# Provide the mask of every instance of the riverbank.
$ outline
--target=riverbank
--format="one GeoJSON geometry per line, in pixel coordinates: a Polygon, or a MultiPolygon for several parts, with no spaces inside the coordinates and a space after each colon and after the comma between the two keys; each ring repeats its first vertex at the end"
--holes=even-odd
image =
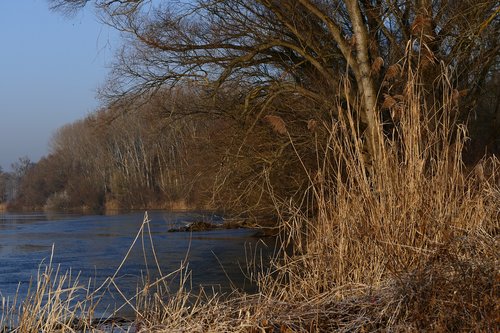
{"type": "MultiPolygon", "coordinates": [[[[333,196],[334,186],[323,188],[324,197],[318,199],[318,213],[315,219],[299,214],[283,217],[280,221],[280,247],[273,258],[264,258],[253,247],[247,254],[245,273],[258,287],[254,294],[237,288],[216,292],[211,287],[194,289],[195,258],[206,264],[201,268],[204,279],[207,267],[220,266],[228,268],[218,260],[208,263],[206,258],[196,255],[181,262],[177,270],[153,272],[158,262],[153,260],[148,263],[148,273],[134,292],[133,297],[124,297],[121,292],[131,283],[120,279],[123,274],[119,269],[110,273],[101,286],[82,282],[49,266],[41,269],[28,296],[3,306],[0,327],[13,328],[20,332],[44,331],[81,332],[240,332],[251,333],[413,331],[453,332],[458,331],[497,332],[500,327],[498,312],[500,293],[498,214],[500,210],[499,162],[493,159],[482,162],[477,168],[483,171],[463,174],[458,167],[450,174],[447,165],[439,165],[438,177],[403,169],[382,169],[383,188],[378,192],[372,191],[372,183],[359,183],[350,188],[336,188],[333,196]],[[131,316],[124,321],[115,320],[113,313],[106,323],[96,317],[96,307],[102,298],[102,290],[114,290],[113,298],[130,311],[131,316]]],[[[147,215],[135,239],[128,238],[133,244],[149,248],[150,232],[167,234],[167,223],[161,222],[161,229],[154,229],[147,215]]],[[[214,237],[202,230],[197,236],[192,229],[187,237],[192,248],[208,253],[214,250],[214,242],[205,247],[195,242],[213,239],[227,239],[227,235],[214,237]]],[[[64,224],[42,223],[42,227],[55,225],[68,233],[57,239],[67,239],[77,233],[75,220],[64,224]]],[[[164,250],[155,245],[156,252],[138,257],[170,259],[177,246],[164,250]]],[[[124,230],[123,218],[116,218],[115,231],[121,241],[109,248],[116,248],[130,231],[124,230]]],[[[36,234],[39,241],[45,240],[35,227],[28,225],[27,232],[36,234]]],[[[110,229],[96,233],[109,244],[110,229]]],[[[204,220],[196,216],[189,220],[193,226],[204,220]]],[[[81,221],[82,228],[89,229],[89,221],[81,221]]],[[[108,221],[90,229],[113,225],[108,221]]],[[[78,252],[88,253],[89,245],[78,252]]],[[[16,222],[16,229],[27,224],[16,222]]],[[[170,232],[169,236],[185,236],[170,232]]]]}
{"type": "MultiPolygon", "coordinates": [[[[169,293],[165,279],[160,278],[143,285],[130,305],[134,310],[134,318],[93,318],[93,294],[98,300],[98,294],[91,293],[89,298],[75,306],[69,302],[82,287],[76,283],[68,285],[69,275],[62,276],[50,268],[42,271],[38,278],[36,292],[28,298],[19,314],[20,325],[16,327],[17,331],[72,332],[134,332],[244,332],[248,333],[273,332],[285,333],[298,332],[337,332],[409,331],[431,330],[441,332],[455,331],[462,328],[468,331],[494,332],[498,330],[498,273],[496,265],[497,255],[494,251],[495,242],[482,236],[469,236],[465,238],[452,240],[442,251],[431,256],[419,269],[399,273],[398,277],[387,279],[376,286],[362,285],[347,285],[328,290],[317,291],[315,298],[306,294],[311,285],[301,290],[290,290],[291,285],[281,284],[270,285],[270,275],[261,275],[261,290],[256,294],[234,293],[230,296],[190,291],[188,271],[181,267],[177,273],[187,273],[181,281],[183,287],[173,294],[169,293]],[[45,305],[33,301],[45,297],[51,301],[45,305]]],[[[6,329],[9,316],[18,316],[14,308],[6,312],[4,307],[4,316],[0,326],[6,329]]]]}
{"type": "MultiPolygon", "coordinates": [[[[118,269],[97,291],[114,289],[123,306],[132,310],[131,326],[138,332],[243,332],[247,333],[336,332],[367,332],[378,331],[401,332],[496,332],[500,330],[499,312],[500,288],[499,254],[500,242],[500,162],[497,157],[485,158],[466,171],[461,156],[467,136],[456,122],[454,105],[450,104],[444,109],[424,109],[415,82],[403,93],[397,129],[398,140],[380,140],[376,149],[377,157],[366,163],[361,137],[353,137],[352,114],[325,125],[332,134],[317,170],[309,171],[307,187],[295,197],[275,198],[280,233],[278,237],[280,248],[274,250],[272,258],[261,256],[258,249],[252,248],[246,252],[245,276],[258,286],[255,294],[236,288],[220,292],[211,286],[195,290],[193,260],[198,258],[201,270],[223,265],[218,259],[207,263],[207,257],[185,256],[176,270],[162,271],[158,259],[167,260],[178,246],[153,255],[135,254],[139,258],[153,258],[148,264],[147,274],[158,269],[157,275],[145,274],[133,297],[123,297],[118,277],[125,276],[118,269]]],[[[16,312],[17,307],[8,308],[2,318],[10,318],[19,324],[19,332],[53,331],[62,324],[71,332],[68,319],[80,318],[84,330],[99,332],[92,324],[95,301],[100,294],[68,279],[58,280],[52,272],[42,271],[38,276],[37,290],[26,299],[20,312],[16,312]],[[78,306],[73,303],[75,289],[89,294],[78,306]],[[36,301],[49,298],[49,307],[36,301]]],[[[216,239],[203,232],[180,235],[189,240],[189,248],[212,254],[222,236],[216,239]],[[208,240],[204,247],[194,242],[208,240]]],[[[144,249],[159,250],[150,243],[150,224],[147,215],[133,243],[144,249]]],[[[76,233],[73,227],[67,229],[69,234],[76,233]]],[[[182,234],[164,232],[170,236],[182,234]]],[[[120,233],[124,226],[117,224],[120,233]]],[[[211,275],[202,273],[205,280],[211,275]]]]}

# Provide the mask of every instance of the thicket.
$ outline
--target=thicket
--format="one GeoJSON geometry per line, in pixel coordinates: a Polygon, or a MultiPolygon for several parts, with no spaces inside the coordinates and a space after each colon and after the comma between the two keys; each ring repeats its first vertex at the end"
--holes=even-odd
{"type": "Polygon", "coordinates": [[[125,98],[95,112],[84,119],[60,128],[53,138],[51,144],[51,153],[32,166],[21,176],[17,197],[9,205],[10,209],[50,209],[54,210],[77,209],[86,210],[160,208],[186,209],[201,208],[219,209],[234,213],[268,215],[275,211],[267,189],[267,183],[271,176],[275,191],[286,193],[305,183],[295,184],[302,175],[302,169],[283,133],[277,133],[266,119],[255,123],[251,133],[242,125],[240,114],[245,97],[236,91],[227,91],[221,98],[213,99],[211,94],[203,89],[182,86],[169,90],[162,90],[146,100],[125,98]],[[267,171],[272,169],[272,176],[267,175],[267,171]]]}

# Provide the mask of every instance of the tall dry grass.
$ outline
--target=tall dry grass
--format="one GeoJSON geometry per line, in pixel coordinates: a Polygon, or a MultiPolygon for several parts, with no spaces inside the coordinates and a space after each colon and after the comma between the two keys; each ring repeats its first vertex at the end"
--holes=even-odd
{"type": "Polygon", "coordinates": [[[466,138],[465,125],[458,123],[456,94],[445,71],[436,89],[440,93],[431,98],[419,89],[418,75],[410,72],[404,94],[395,97],[389,106],[395,124],[376,148],[378,156],[367,166],[362,143],[352,111],[339,109],[340,117],[326,126],[331,135],[322,156],[318,156],[318,170],[309,174],[310,188],[303,198],[294,201],[304,203],[301,208],[285,202],[277,202],[281,216],[284,240],[294,248],[283,252],[282,258],[275,263],[274,274],[262,276],[261,291],[274,299],[293,304],[306,304],[318,299],[318,317],[309,319],[317,326],[313,331],[354,330],[428,330],[447,331],[466,330],[493,331],[500,328],[499,314],[500,278],[498,261],[500,216],[500,163],[495,157],[485,159],[473,168],[466,168],[462,162],[462,152],[466,138]],[[325,296],[331,304],[325,303],[325,296]]]}
{"type": "Polygon", "coordinates": [[[36,276],[31,281],[24,299],[19,296],[19,292],[11,299],[2,298],[0,322],[0,332],[24,333],[37,332],[74,332],[75,330],[84,331],[88,330],[89,325],[92,320],[97,300],[90,297],[90,284],[85,285],[80,282],[79,275],[74,276],[71,271],[62,272],[59,266],[53,265],[52,260],[54,252],[54,247],[49,262],[40,264],[36,276]]]}

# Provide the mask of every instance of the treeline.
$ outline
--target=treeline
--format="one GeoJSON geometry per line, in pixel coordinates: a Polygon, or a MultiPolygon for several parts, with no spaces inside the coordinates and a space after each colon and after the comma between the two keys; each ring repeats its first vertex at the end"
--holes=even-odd
{"type": "MultiPolygon", "coordinates": [[[[311,123],[297,117],[288,124],[302,134],[309,145],[292,148],[280,120],[269,117],[262,119],[242,119],[241,114],[245,101],[244,96],[236,90],[227,91],[220,99],[201,88],[179,87],[171,90],[164,90],[145,100],[125,98],[91,114],[86,118],[60,128],[52,139],[50,153],[36,164],[30,163],[20,175],[16,190],[7,208],[13,210],[72,210],[101,211],[105,209],[131,209],[154,208],[181,209],[206,208],[231,210],[251,214],[270,214],[274,210],[269,188],[278,196],[306,186],[302,176],[303,169],[293,150],[309,151],[310,159],[314,156],[314,139],[320,131],[311,128],[311,123]],[[253,121],[251,133],[245,126],[245,122],[253,121]]],[[[300,101],[287,101],[296,108],[300,101]]]]}
{"type": "Polygon", "coordinates": [[[169,117],[175,108],[183,108],[182,104],[196,98],[190,92],[178,92],[159,94],[154,99],[146,101],[124,101],[97,111],[83,119],[61,127],[53,137],[50,149],[50,154],[28,169],[23,175],[15,197],[9,204],[9,209],[52,209],[56,210],[79,209],[94,211],[105,209],[164,208],[177,207],[181,208],[207,204],[208,198],[200,189],[201,183],[200,178],[192,168],[195,154],[209,165],[212,155],[197,148],[206,140],[213,125],[207,122],[202,123],[194,117],[190,119],[169,117]]]}
{"type": "Polygon", "coordinates": [[[11,164],[12,172],[4,172],[0,166],[0,204],[1,210],[5,209],[7,203],[12,203],[18,197],[19,191],[20,186],[24,179],[24,177],[32,167],[36,165],[27,157],[21,157],[15,162],[11,164]]]}
{"type": "MultiPolygon", "coordinates": [[[[97,111],[83,119],[60,128],[53,137],[49,154],[35,164],[25,157],[13,164],[13,173],[0,172],[0,202],[9,202],[8,208],[12,210],[81,210],[90,211],[140,209],[146,208],[185,209],[201,208],[224,209],[253,214],[272,214],[274,208],[273,197],[291,197],[307,188],[309,180],[304,176],[318,168],[317,161],[325,151],[323,144],[327,141],[328,129],[324,127],[326,120],[306,111],[309,102],[298,99],[277,100],[270,108],[278,115],[246,119],[241,117],[245,104],[244,96],[234,91],[226,92],[223,100],[214,99],[201,89],[189,89],[185,87],[159,93],[147,100],[127,100],[97,111]],[[286,116],[292,107],[304,110],[298,115],[286,116]],[[252,131],[247,130],[251,121],[252,131]]],[[[476,121],[470,123],[474,136],[464,159],[474,162],[485,150],[485,142],[498,140],[498,124],[487,120],[498,94],[488,90],[489,97],[480,102],[483,109],[476,121]]],[[[489,145],[492,153],[499,146],[489,145]]]]}
{"type": "MultiPolygon", "coordinates": [[[[422,88],[417,98],[432,117],[429,133],[443,126],[442,111],[451,107],[454,111],[453,126],[468,125],[470,138],[463,161],[472,164],[484,155],[500,153],[499,39],[500,27],[497,2],[443,1],[332,1],[202,0],[186,6],[167,1],[157,4],[140,1],[117,2],[52,0],[53,8],[68,13],[93,3],[106,22],[123,33],[125,44],[118,54],[108,81],[101,93],[106,106],[84,119],[64,127],[55,135],[50,155],[41,160],[23,176],[15,199],[9,203],[12,208],[73,208],[220,207],[251,214],[272,214],[277,200],[312,209],[305,190],[325,177],[319,171],[330,148],[332,128],[342,120],[350,126],[349,136],[342,139],[346,145],[361,150],[368,178],[381,154],[377,147],[382,143],[404,152],[399,133],[413,83],[422,88]]],[[[327,162],[342,175],[346,166],[334,160],[327,162]]]]}

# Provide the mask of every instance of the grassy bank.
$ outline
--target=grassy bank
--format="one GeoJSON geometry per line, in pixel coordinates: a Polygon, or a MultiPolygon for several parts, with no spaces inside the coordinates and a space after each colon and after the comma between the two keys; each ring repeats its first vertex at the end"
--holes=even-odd
{"type": "MultiPolygon", "coordinates": [[[[310,181],[309,189],[292,200],[276,198],[276,210],[280,218],[282,248],[267,270],[253,269],[260,258],[249,256],[249,275],[259,284],[259,292],[254,295],[235,293],[228,298],[209,293],[193,294],[189,289],[189,271],[183,266],[171,274],[163,274],[159,280],[145,282],[133,300],[123,300],[137,315],[130,327],[139,332],[237,332],[430,331],[445,332],[468,331],[494,332],[500,329],[499,231],[500,227],[500,162],[494,157],[482,160],[476,166],[464,167],[461,155],[466,137],[464,128],[455,117],[455,93],[443,77],[440,100],[423,99],[415,78],[410,77],[405,93],[386,105],[398,120],[376,147],[377,157],[367,165],[362,141],[354,124],[350,110],[340,110],[339,118],[320,125],[330,132],[329,141],[317,144],[324,147],[316,171],[305,170],[310,181]],[[181,284],[174,293],[169,283],[173,274],[180,276],[181,284]]],[[[42,271],[32,294],[24,301],[3,307],[2,325],[18,326],[15,332],[60,331],[100,331],[93,319],[93,307],[97,294],[60,276],[54,279],[54,272],[42,271]],[[80,287],[89,297],[82,302],[71,302],[73,290],[80,287]]],[[[138,238],[148,225],[146,219],[138,238]]],[[[114,277],[109,277],[108,284],[114,284],[114,277]]]]}

